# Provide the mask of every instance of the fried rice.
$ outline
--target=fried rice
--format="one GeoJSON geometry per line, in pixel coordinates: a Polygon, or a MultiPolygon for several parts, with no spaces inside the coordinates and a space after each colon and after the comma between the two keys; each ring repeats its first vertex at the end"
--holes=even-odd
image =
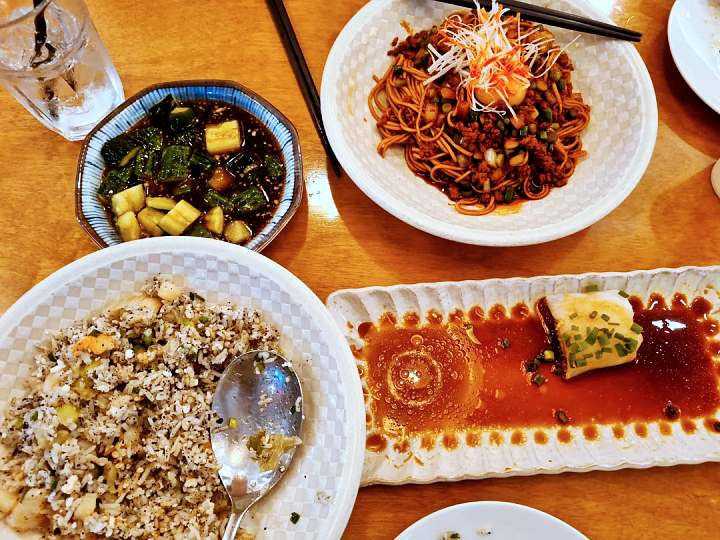
{"type": "Polygon", "coordinates": [[[137,295],[92,318],[78,322],[58,332],[37,353],[26,396],[12,401],[0,426],[0,439],[6,454],[0,461],[0,515],[7,514],[6,522],[18,531],[39,531],[44,538],[119,538],[220,539],[229,509],[210,442],[210,427],[218,420],[211,409],[214,388],[226,363],[234,356],[253,349],[278,350],[278,332],[257,312],[228,304],[211,305],[196,293],[184,291],[167,279],[155,278],[137,295]]]}

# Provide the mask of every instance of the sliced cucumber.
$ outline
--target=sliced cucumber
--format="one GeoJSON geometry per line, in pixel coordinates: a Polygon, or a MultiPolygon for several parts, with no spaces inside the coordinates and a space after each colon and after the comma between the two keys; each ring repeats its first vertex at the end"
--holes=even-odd
{"type": "Polygon", "coordinates": [[[202,213],[187,202],[182,200],[172,209],[159,221],[158,226],[171,235],[181,235],[202,213]]]}
{"type": "Polygon", "coordinates": [[[162,229],[158,226],[158,224],[166,214],[154,208],[146,207],[138,213],[137,218],[142,228],[151,236],[162,236],[164,233],[162,229]]]}
{"type": "Polygon", "coordinates": [[[225,238],[230,242],[238,244],[242,243],[250,239],[252,233],[247,224],[241,220],[233,221],[225,227],[224,234],[225,238]]]}
{"type": "Polygon", "coordinates": [[[147,197],[145,202],[148,207],[160,210],[168,211],[175,207],[176,201],[168,197],[147,197]]]}
{"type": "Polygon", "coordinates": [[[222,234],[224,227],[224,216],[222,208],[217,206],[210,210],[205,214],[204,219],[205,225],[207,229],[216,234],[222,234]]]}
{"type": "Polygon", "coordinates": [[[214,125],[208,125],[205,129],[205,139],[207,151],[211,154],[220,154],[240,150],[242,142],[240,132],[239,124],[237,120],[233,120],[214,125]]]}
{"type": "Polygon", "coordinates": [[[118,217],[117,222],[117,226],[120,234],[123,241],[130,241],[139,239],[141,236],[141,229],[136,216],[134,212],[130,211],[125,213],[118,217]]]}

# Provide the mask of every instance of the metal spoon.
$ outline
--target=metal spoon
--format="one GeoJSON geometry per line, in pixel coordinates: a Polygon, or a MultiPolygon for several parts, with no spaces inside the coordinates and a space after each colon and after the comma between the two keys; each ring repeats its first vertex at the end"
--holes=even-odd
{"type": "Polygon", "coordinates": [[[295,453],[295,446],[285,451],[274,468],[264,471],[248,445],[248,438],[262,431],[269,435],[280,435],[288,437],[300,437],[303,418],[302,391],[299,380],[290,363],[280,355],[263,351],[251,351],[232,360],[225,370],[218,383],[213,400],[212,408],[222,421],[211,433],[211,443],[220,468],[219,474],[232,503],[232,511],[222,540],[234,540],[242,519],[248,509],[271,489],[285,473],[295,453]]]}

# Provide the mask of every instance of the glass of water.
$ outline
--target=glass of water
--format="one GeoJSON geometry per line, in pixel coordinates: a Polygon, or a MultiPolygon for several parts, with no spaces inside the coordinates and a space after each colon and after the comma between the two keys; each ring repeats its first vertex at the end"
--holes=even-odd
{"type": "Polygon", "coordinates": [[[124,100],[122,84],[105,47],[99,37],[83,0],[0,0],[0,83],[34,116],[44,125],[69,140],[81,140],[105,116],[124,100]]]}

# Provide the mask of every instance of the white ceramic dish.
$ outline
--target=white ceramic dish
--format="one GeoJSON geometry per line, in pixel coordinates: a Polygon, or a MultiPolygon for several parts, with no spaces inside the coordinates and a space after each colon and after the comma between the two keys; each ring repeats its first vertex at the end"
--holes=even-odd
{"type": "MultiPolygon", "coordinates": [[[[367,106],[367,97],[374,83],[371,76],[384,73],[389,63],[387,52],[393,37],[406,35],[399,22],[406,19],[415,29],[429,28],[455,8],[430,0],[372,0],[349,21],[336,40],[326,62],[321,89],[323,119],[332,147],[345,170],[361,190],[376,203],[394,216],[419,229],[437,236],[470,244],[501,246],[531,245],[563,237],[590,226],[616,208],[632,191],[646,170],[654,147],[657,129],[657,109],[653,87],[645,65],[634,47],[628,43],[584,35],[568,50],[576,69],[574,76],[575,86],[592,108],[591,122],[582,138],[589,156],[582,161],[567,186],[554,190],[544,199],[523,204],[519,212],[505,215],[465,216],[456,212],[442,193],[413,175],[406,166],[401,150],[395,148],[383,159],[376,152],[379,135],[367,106]]],[[[535,3],[600,19],[606,18],[583,0],[542,0],[535,3]]],[[[566,44],[576,36],[572,32],[557,30],[556,35],[560,43],[566,44]]]]}
{"type": "MultiPolygon", "coordinates": [[[[720,461],[720,434],[709,431],[700,420],[694,433],[687,434],[676,421],[672,423],[670,436],[661,435],[658,422],[647,423],[647,435],[641,438],[630,425],[622,439],[616,439],[610,425],[597,425],[597,440],[586,441],[581,427],[568,427],[572,441],[565,443],[558,441],[558,427],[544,428],[548,438],[547,444],[538,444],[527,432],[524,445],[511,444],[513,430],[495,430],[500,436],[493,438],[490,431],[481,432],[479,444],[468,447],[464,436],[459,437],[459,446],[452,451],[444,449],[438,434],[434,450],[423,449],[418,436],[410,439],[409,452],[418,459],[408,459],[408,453],[395,451],[390,443],[383,452],[366,451],[362,483],[403,484],[575,471],[610,470],[720,461]]],[[[540,297],[550,294],[581,291],[587,285],[596,284],[602,289],[614,290],[621,289],[646,300],[654,291],[669,299],[677,292],[686,294],[689,299],[704,295],[715,307],[714,318],[720,313],[720,267],[687,268],[617,273],[591,274],[389,286],[339,291],[329,295],[327,305],[338,326],[351,344],[361,347],[363,342],[357,332],[359,323],[378,320],[383,313],[391,312],[400,320],[406,312],[424,314],[433,308],[445,316],[459,308],[466,313],[472,306],[479,306],[486,311],[497,303],[509,308],[520,302],[532,307],[540,297]]]]}
{"type": "Polygon", "coordinates": [[[490,538],[494,540],[546,539],[561,540],[583,540],[587,538],[566,523],[551,515],[529,507],[512,503],[493,501],[477,501],[448,507],[426,516],[401,533],[395,540],[432,540],[439,539],[447,532],[457,532],[461,539],[473,539],[490,538]]]}
{"type": "MultiPolygon", "coordinates": [[[[168,237],[125,243],[93,253],[66,266],[34,287],[14,304],[0,320],[0,408],[4,409],[9,398],[23,394],[21,383],[31,367],[34,347],[52,332],[103,308],[109,301],[136,291],[151,277],[158,274],[172,275],[211,301],[227,300],[260,310],[280,330],[282,347],[287,357],[293,360],[305,393],[305,419],[303,442],[286,476],[270,494],[251,510],[243,525],[247,529],[275,539],[339,539],[351,512],[359,485],[364,445],[363,399],[355,365],[342,336],[319,299],[296,277],[269,259],[247,249],[218,241],[185,237],[168,237]],[[297,524],[290,524],[290,512],[298,512],[302,517],[297,524]]],[[[0,524],[0,538],[8,540],[23,538],[0,524]]]]}
{"type": "Polygon", "coordinates": [[[668,22],[668,40],[674,61],[683,78],[696,94],[711,108],[720,114],[720,0],[675,0],[668,22]]]}

